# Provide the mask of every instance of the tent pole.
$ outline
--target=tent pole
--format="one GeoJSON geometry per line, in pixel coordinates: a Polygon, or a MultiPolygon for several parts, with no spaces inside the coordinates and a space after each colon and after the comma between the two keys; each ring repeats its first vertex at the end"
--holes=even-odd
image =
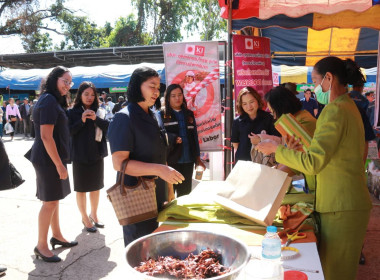
{"type": "MultiPolygon", "coordinates": [[[[226,80],[225,78],[226,84],[226,99],[225,122],[225,147],[232,147],[230,139],[231,139],[232,126],[233,114],[234,110],[233,109],[232,81],[232,4],[233,0],[228,0],[228,21],[227,25],[228,29],[228,36],[227,55],[226,80]]],[[[225,170],[224,174],[225,178],[231,173],[232,166],[231,162],[233,161],[233,150],[228,149],[224,149],[224,170],[225,170]]]]}
{"type": "Polygon", "coordinates": [[[380,97],[380,74],[380,31],[379,31],[378,50],[377,65],[376,84],[376,88],[375,97],[376,95],[375,102],[375,115],[374,126],[378,128],[379,126],[379,115],[380,103],[379,105],[380,97]]]}

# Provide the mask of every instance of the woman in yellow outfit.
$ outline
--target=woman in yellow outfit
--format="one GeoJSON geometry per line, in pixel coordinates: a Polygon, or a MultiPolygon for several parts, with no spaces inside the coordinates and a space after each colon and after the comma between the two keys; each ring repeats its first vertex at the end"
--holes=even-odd
{"type": "MultiPolygon", "coordinates": [[[[344,61],[335,57],[326,57],[318,62],[314,67],[312,74],[313,81],[316,86],[315,91],[329,94],[329,103],[323,110],[317,122],[315,133],[310,147],[306,153],[292,149],[273,143],[261,143],[255,147],[265,154],[274,153],[278,162],[309,175],[316,175],[317,180],[316,195],[316,210],[320,216],[321,238],[319,246],[319,253],[326,280],[348,279],[355,279],[361,250],[369,220],[370,210],[372,206],[366,185],[364,166],[362,158],[364,151],[364,128],[358,109],[346,92],[346,85],[355,83],[364,79],[360,70],[352,60],[348,59],[344,61]]],[[[298,146],[294,142],[292,138],[289,143],[291,147],[298,146]]]]}

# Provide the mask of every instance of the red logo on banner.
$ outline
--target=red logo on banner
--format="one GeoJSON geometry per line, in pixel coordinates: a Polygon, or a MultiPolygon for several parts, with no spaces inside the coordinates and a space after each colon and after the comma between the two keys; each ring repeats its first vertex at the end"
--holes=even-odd
{"type": "Polygon", "coordinates": [[[195,45],[186,45],[186,49],[185,52],[186,54],[190,54],[194,55],[195,53],[195,45]]]}
{"type": "Polygon", "coordinates": [[[251,49],[251,50],[255,49],[259,49],[260,47],[260,41],[256,40],[254,40],[251,38],[246,38],[245,41],[245,48],[247,49],[251,49]]]}
{"type": "Polygon", "coordinates": [[[253,39],[250,38],[246,38],[245,41],[245,48],[248,49],[253,49],[253,39]]]}
{"type": "Polygon", "coordinates": [[[205,47],[203,46],[195,46],[195,55],[202,56],[206,55],[205,54],[205,47]]]}
{"type": "Polygon", "coordinates": [[[188,54],[200,56],[204,56],[205,54],[205,48],[204,46],[192,45],[187,44],[186,46],[185,53],[188,54]]]}

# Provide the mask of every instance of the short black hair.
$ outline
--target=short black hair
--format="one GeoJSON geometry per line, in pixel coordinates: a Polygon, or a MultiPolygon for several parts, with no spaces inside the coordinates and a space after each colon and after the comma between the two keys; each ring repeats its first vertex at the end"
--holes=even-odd
{"type": "Polygon", "coordinates": [[[367,97],[372,94],[374,94],[374,91],[369,91],[365,93],[365,97],[366,95],[367,97]]]}
{"type": "Polygon", "coordinates": [[[326,57],[318,61],[314,66],[314,70],[322,76],[325,76],[326,73],[329,72],[333,75],[337,76],[338,80],[341,85],[346,86],[347,84],[351,84],[355,87],[362,87],[366,81],[366,80],[360,69],[354,61],[350,59],[343,60],[337,57],[331,56],[330,57],[326,57]]]}
{"type": "Polygon", "coordinates": [[[309,88],[308,88],[304,90],[304,94],[305,93],[308,91],[310,91],[311,94],[312,90],[309,88]]]}
{"type": "Polygon", "coordinates": [[[141,85],[150,78],[155,77],[159,77],[159,75],[156,70],[153,69],[148,67],[143,66],[136,69],[134,71],[131,76],[127,91],[127,95],[128,101],[129,102],[137,103],[145,100],[142,94],[141,89],[141,85]]]}
{"type": "Polygon", "coordinates": [[[278,86],[273,88],[265,94],[264,98],[268,102],[274,113],[276,119],[280,118],[281,115],[289,113],[294,114],[302,109],[302,104],[300,100],[288,89],[282,86],[278,86]]]}

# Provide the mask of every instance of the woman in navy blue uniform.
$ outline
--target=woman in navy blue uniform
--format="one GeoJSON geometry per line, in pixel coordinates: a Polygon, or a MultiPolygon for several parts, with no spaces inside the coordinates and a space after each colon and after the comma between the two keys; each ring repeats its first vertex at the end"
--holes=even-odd
{"type": "Polygon", "coordinates": [[[74,192],[76,191],[77,204],[82,217],[82,222],[88,232],[96,232],[98,227],[102,229],[105,225],[98,220],[97,212],[99,201],[99,190],[104,187],[104,157],[108,156],[106,138],[109,122],[100,115],[105,115],[105,110],[103,114],[98,113],[103,109],[99,107],[98,96],[94,84],[90,82],[86,81],[80,84],[74,104],[73,108],[68,111],[70,132],[72,137],[72,150],[71,157],[73,164],[74,192]],[[87,215],[86,202],[86,193],[89,192],[91,210],[90,215],[87,215]]]}
{"type": "Polygon", "coordinates": [[[200,150],[199,146],[196,122],[193,112],[187,109],[182,87],[178,84],[170,84],[165,93],[165,109],[161,111],[161,115],[164,125],[169,137],[170,151],[167,159],[168,165],[179,171],[184,175],[185,179],[182,183],[174,186],[174,189],[178,197],[189,194],[192,188],[192,178],[194,166],[202,166],[205,170],[205,166],[200,158],[200,150]]]}
{"type": "MultiPolygon", "coordinates": [[[[158,176],[162,179],[156,180],[156,197],[159,210],[165,202],[174,199],[174,192],[171,184],[176,184],[181,183],[184,179],[181,173],[166,165],[167,136],[159,114],[151,109],[159,95],[160,81],[158,73],[153,69],[146,67],[140,67],[135,70],[131,77],[127,92],[128,102],[128,106],[117,113],[111,121],[108,132],[114,170],[119,171],[123,160],[130,159],[125,172],[125,183],[128,185],[137,185],[137,180],[136,176],[142,176],[150,178],[158,176]],[[166,193],[165,180],[168,184],[168,194],[166,193]]],[[[125,247],[134,240],[140,237],[153,232],[158,226],[156,219],[150,219],[139,223],[123,226],[124,239],[125,247]]]]}
{"type": "Polygon", "coordinates": [[[238,102],[238,112],[240,115],[233,121],[231,141],[236,152],[235,155],[235,162],[242,160],[251,161],[251,157],[250,153],[252,147],[251,140],[248,136],[252,134],[266,134],[270,135],[281,136],[275,128],[274,125],[274,120],[271,114],[262,110],[263,106],[263,102],[261,97],[256,90],[250,87],[246,87],[239,91],[238,102]]]}
{"type": "Polygon", "coordinates": [[[35,141],[30,151],[26,156],[32,162],[36,172],[37,196],[43,202],[38,219],[38,242],[34,252],[37,258],[41,258],[47,262],[58,262],[62,260],[49,249],[47,241],[49,227],[51,227],[52,233],[52,237],[50,243],[54,249],[57,244],[66,247],[71,247],[78,244],[76,241],[68,242],[63,236],[60,229],[59,220],[59,201],[67,196],[71,191],[66,164],[70,162],[70,149],[69,145],[70,139],[68,120],[66,113],[67,104],[66,95],[72,86],[72,76],[68,69],[60,66],[58,66],[51,71],[41,89],[42,94],[34,108],[33,113],[33,117],[35,125],[35,141]]]}

